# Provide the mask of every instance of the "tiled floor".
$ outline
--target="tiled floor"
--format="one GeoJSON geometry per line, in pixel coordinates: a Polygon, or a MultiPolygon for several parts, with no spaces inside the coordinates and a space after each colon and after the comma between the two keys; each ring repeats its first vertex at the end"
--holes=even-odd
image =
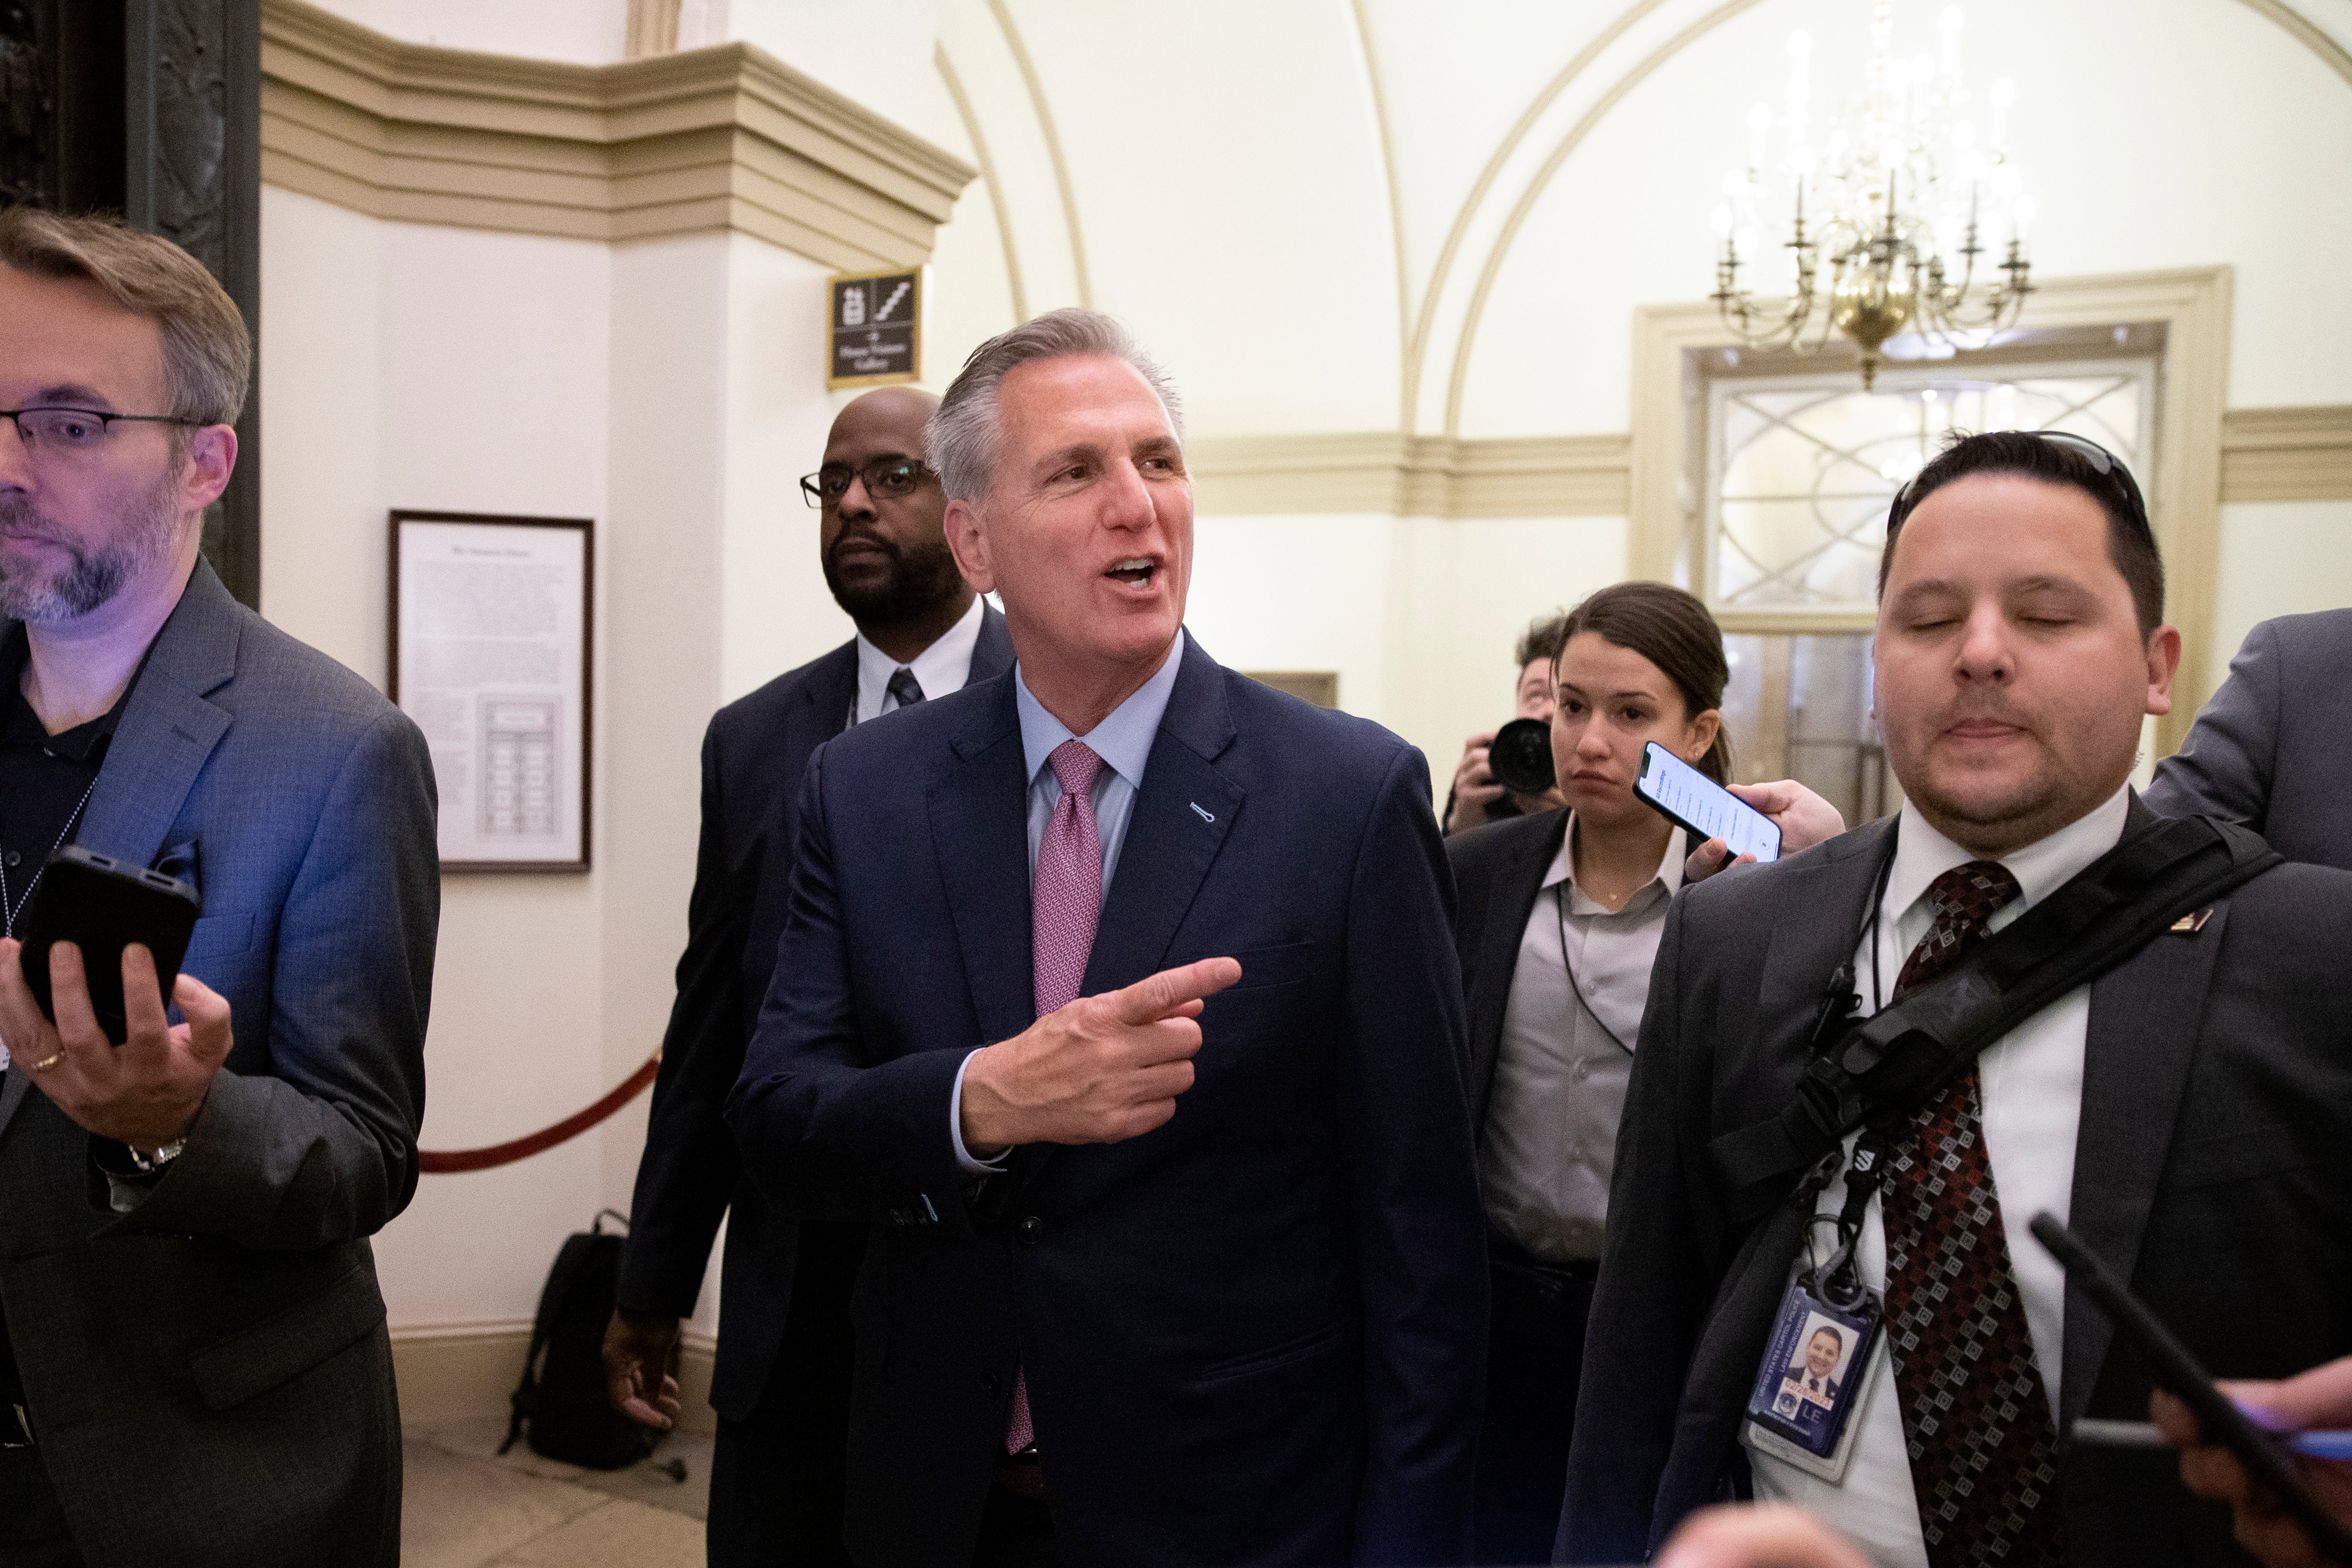
{"type": "Polygon", "coordinates": [[[495,1454],[505,1422],[491,1420],[410,1428],[406,1434],[403,1547],[406,1568],[699,1568],[704,1562],[703,1521],[706,1505],[710,1439],[677,1434],[664,1440],[651,1459],[619,1472],[596,1472],[543,1458],[520,1443],[503,1458],[495,1454]],[[670,1470],[682,1464],[683,1480],[670,1470]]]}

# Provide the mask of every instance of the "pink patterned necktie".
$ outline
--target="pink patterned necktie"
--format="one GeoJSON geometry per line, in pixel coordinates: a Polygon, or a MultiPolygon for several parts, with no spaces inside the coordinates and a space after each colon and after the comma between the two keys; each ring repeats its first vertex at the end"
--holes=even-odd
{"type": "MultiPolygon", "coordinates": [[[[1082,742],[1073,739],[1058,746],[1047,759],[1062,791],[1040,841],[1033,876],[1033,969],[1034,1010],[1041,1018],[1078,998],[1096,932],[1101,900],[1101,850],[1091,791],[1103,760],[1082,742]]],[[[1033,1445],[1034,1435],[1024,1373],[1018,1374],[1003,1440],[1007,1454],[1018,1454],[1033,1445]]]]}

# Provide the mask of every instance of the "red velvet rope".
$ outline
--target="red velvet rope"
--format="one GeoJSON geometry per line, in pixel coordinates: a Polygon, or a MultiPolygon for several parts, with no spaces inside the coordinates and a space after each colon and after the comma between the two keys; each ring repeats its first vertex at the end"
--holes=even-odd
{"type": "Polygon", "coordinates": [[[508,1164],[538,1154],[585,1131],[612,1116],[652,1083],[658,1069],[660,1057],[658,1051],[618,1086],[588,1108],[540,1131],[514,1141],[478,1149],[445,1152],[420,1151],[420,1169],[425,1173],[451,1173],[477,1171],[508,1164]]]}

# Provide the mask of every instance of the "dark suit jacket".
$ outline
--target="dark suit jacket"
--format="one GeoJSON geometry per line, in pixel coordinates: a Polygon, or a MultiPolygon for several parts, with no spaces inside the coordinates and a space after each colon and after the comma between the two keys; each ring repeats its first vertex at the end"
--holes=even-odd
{"type": "MultiPolygon", "coordinates": [[[[2352,1352],[2352,1028],[2338,1003],[2344,933],[2352,930],[2352,873],[2289,863],[2238,889],[2195,934],[2165,934],[2093,984],[2070,1226],[2126,1277],[2210,1371],[2222,1377],[2279,1377],[2352,1352]]],[[[1613,1413],[1576,1434],[1558,1560],[1578,1563],[1639,1561],[1688,1512],[1747,1473],[1737,1435],[1779,1291],[1759,1314],[1722,1310],[1741,1247],[1769,1222],[1734,1223],[1706,1146],[1713,1137],[1775,1115],[1793,1094],[1825,982],[1853,951],[1891,821],[1878,821],[1776,865],[1722,873],[1676,900],[1665,928],[1622,1126],[1608,1238],[1587,1345],[1580,1405],[1613,1413]]],[[[2083,1447],[2064,1451],[2065,1558],[2072,1566],[2244,1563],[2224,1510],[2181,1488],[2169,1455],[2083,1447]]],[[[2068,1291],[2059,1384],[2063,1427],[2080,1415],[2145,1420],[2151,1381],[2145,1363],[2077,1289],[2068,1291]]],[[[1790,1258],[1755,1260],[1777,1284],[1790,1258]]],[[[2151,819],[2135,801],[2126,832],[2151,819]]]]}
{"type": "MultiPolygon", "coordinates": [[[[693,1313],[719,1220],[732,1210],[722,1268],[719,1342],[710,1399],[721,1415],[742,1420],[758,1405],[783,1339],[797,1258],[798,1226],[775,1212],[742,1172],[721,1115],[773,966],[798,821],[799,784],[811,753],[845,729],[856,692],[856,647],[853,640],[720,709],[709,724],[702,753],[701,826],[688,944],[677,969],[677,991],[653,1095],[620,1276],[619,1304],[682,1318],[693,1313]]],[[[976,683],[1011,668],[1013,654],[1002,614],[986,605],[968,679],[976,683]]]]}
{"type": "Polygon", "coordinates": [[[2170,815],[2200,814],[2242,820],[2288,858],[2352,869],[2352,608],[2266,620],[2251,632],[2231,664],[2230,677],[2201,712],[2179,752],[2158,763],[2147,800],[2153,808],[2170,815]]]}
{"type": "Polygon", "coordinates": [[[1469,1084],[1474,1127],[1483,1130],[1517,955],[1543,880],[1564,839],[1570,814],[1563,809],[1488,824],[1446,838],[1446,852],[1458,891],[1457,952],[1465,981],[1471,1071],[1469,1084]]]}
{"type": "Polygon", "coordinates": [[[360,678],[244,609],[201,562],[132,689],[77,839],[85,847],[197,882],[204,906],[183,966],[230,1001],[235,1045],[177,1158],[129,1215],[114,1215],[88,1137],[12,1068],[0,1100],[0,1291],[47,1470],[82,1552],[94,1568],[154,1563],[237,1568],[392,1563],[398,1559],[401,1451],[389,1343],[368,1241],[413,1195],[439,893],[433,773],[415,725],[360,678]]]}
{"type": "Polygon", "coordinates": [[[1034,1019],[1024,762],[1012,678],[1000,679],[828,743],[810,764],[789,918],[772,989],[729,1113],[750,1168],[782,1208],[877,1224],[859,1284],[847,1542],[860,1563],[922,1568],[970,1561],[1018,1368],[1024,1370],[1064,1564],[1435,1563],[1466,1559],[1471,1452],[1478,1420],[1486,1309],[1483,1229],[1463,1086],[1461,991],[1450,938],[1451,894],[1420,753],[1373,724],[1298,702],[1230,672],[1187,647],[1107,894],[1083,988],[1092,995],[1200,957],[1236,956],[1244,978],[1205,1006],[1196,1079],[1167,1126],[1117,1145],[1019,1149],[1010,1172],[969,1189],[952,1157],[951,1086],[970,1049],[1021,1033],[1034,1019]]]}

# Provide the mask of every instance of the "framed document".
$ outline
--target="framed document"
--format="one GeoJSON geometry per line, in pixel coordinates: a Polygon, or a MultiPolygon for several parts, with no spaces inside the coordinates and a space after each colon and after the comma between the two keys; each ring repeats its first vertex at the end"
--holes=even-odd
{"type": "Polygon", "coordinates": [[[585,871],[589,864],[593,539],[590,521],[394,510],[391,515],[391,696],[428,741],[437,785],[439,855],[444,871],[585,871]]]}

